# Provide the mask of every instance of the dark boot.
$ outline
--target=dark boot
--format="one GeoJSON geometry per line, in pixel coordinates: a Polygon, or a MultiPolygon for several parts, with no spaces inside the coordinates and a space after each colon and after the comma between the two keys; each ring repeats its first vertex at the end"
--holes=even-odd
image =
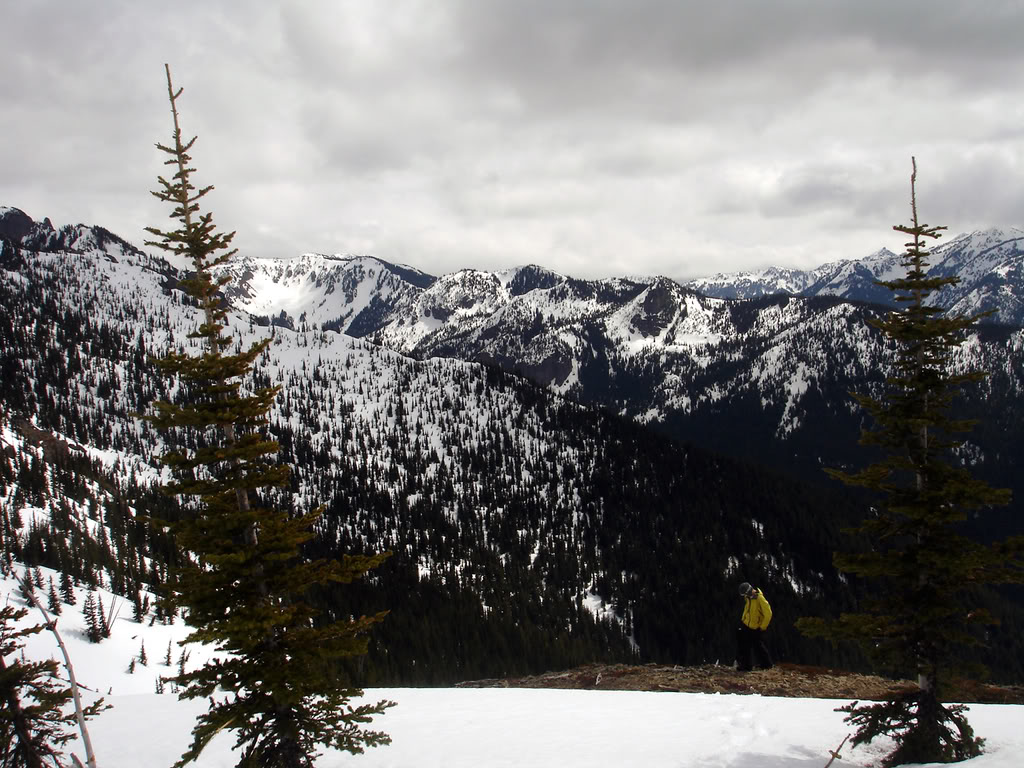
{"type": "Polygon", "coordinates": [[[741,625],[737,629],[737,662],[736,667],[738,671],[744,672],[752,670],[753,632],[754,631],[745,626],[741,625]]]}
{"type": "Polygon", "coordinates": [[[758,668],[765,670],[773,668],[773,662],[769,651],[764,641],[764,631],[757,631],[757,635],[754,644],[754,650],[758,658],[758,668]]]}

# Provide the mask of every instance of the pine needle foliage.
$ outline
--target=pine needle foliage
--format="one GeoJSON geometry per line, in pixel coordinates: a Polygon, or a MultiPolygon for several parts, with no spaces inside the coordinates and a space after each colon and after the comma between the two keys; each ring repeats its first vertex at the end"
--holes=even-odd
{"type": "Polygon", "coordinates": [[[177,106],[182,90],[174,91],[168,66],[167,85],[174,126],[172,144],[158,146],[175,172],[169,180],[161,176],[155,197],[172,204],[176,230],[146,229],[157,238],[149,244],[191,260],[193,272],[183,284],[203,313],[203,322],[191,336],[201,342],[202,354],[172,351],[157,363],[164,372],[177,378],[185,394],[179,403],[159,402],[146,418],[160,429],[186,431],[198,448],[165,453],[161,460],[172,469],[174,479],[165,486],[166,493],[197,498],[174,528],[177,543],[197,560],[176,573],[173,603],[184,608],[192,630],[185,641],[216,646],[217,657],[194,671],[180,670],[174,681],[182,698],[210,698],[210,708],[195,724],[192,743],[176,766],[195,760],[212,737],[224,729],[235,733],[240,768],[295,768],[311,766],[322,746],[362,753],[364,747],[389,743],[388,735],[361,727],[393,704],[387,701],[351,706],[349,701],[363,692],[346,684],[337,669],[339,659],[366,653],[367,632],[384,614],[325,623],[306,599],[311,591],[331,583],[348,583],[380,564],[387,555],[345,557],[309,562],[300,554],[321,511],[297,516],[265,503],[288,479],[288,467],[273,462],[278,446],[261,435],[278,388],[242,389],[267,341],[233,353],[220,291],[229,278],[215,276],[215,270],[236,252],[229,247],[234,235],[218,233],[210,213],[201,213],[199,202],[213,187],[195,188],[190,154],[195,138],[183,143],[177,106]]]}
{"type": "MultiPolygon", "coordinates": [[[[0,768],[41,768],[45,765],[64,765],[62,747],[74,737],[73,730],[76,724],[76,715],[73,708],[69,709],[73,692],[59,676],[57,662],[52,660],[37,662],[27,661],[22,656],[25,638],[44,630],[44,625],[20,627],[16,624],[28,614],[25,609],[5,604],[0,610],[0,768]]],[[[106,707],[101,700],[82,711],[85,718],[92,717],[106,707]]]]}
{"type": "Polygon", "coordinates": [[[943,707],[940,699],[942,688],[952,676],[978,673],[962,662],[965,647],[980,643],[975,626],[993,622],[991,615],[974,605],[981,585],[1021,581],[1024,547],[1019,538],[986,546],[960,533],[959,526],[970,512],[1009,503],[1009,491],[991,488],[953,458],[973,423],[955,417],[956,395],[967,385],[984,377],[975,371],[952,372],[952,352],[981,316],[951,316],[926,301],[931,294],[959,280],[954,277],[929,277],[927,241],[939,238],[944,227],[919,224],[916,197],[916,165],[914,161],[911,179],[911,224],[893,227],[911,238],[903,257],[904,277],[877,283],[892,290],[902,307],[872,322],[898,349],[896,369],[881,397],[854,393],[855,400],[871,415],[875,427],[864,431],[860,443],[879,447],[884,458],[856,473],[826,470],[844,483],[873,491],[878,504],[854,532],[871,544],[867,551],[835,554],[834,563],[840,571],[858,576],[872,585],[871,598],[862,600],[858,613],[843,614],[836,622],[802,618],[797,626],[808,635],[856,642],[886,674],[916,677],[919,686],[885,703],[859,706],[856,702],[842,709],[858,730],[853,743],[864,743],[884,734],[894,739],[897,747],[884,764],[959,761],[981,753],[982,740],[975,738],[961,707],[943,707]]]}

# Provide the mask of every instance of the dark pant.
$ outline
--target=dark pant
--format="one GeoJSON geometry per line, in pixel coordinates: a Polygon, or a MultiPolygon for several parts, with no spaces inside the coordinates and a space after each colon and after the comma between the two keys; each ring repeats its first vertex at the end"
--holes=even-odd
{"type": "Polygon", "coordinates": [[[770,669],[773,665],[770,654],[764,642],[764,630],[755,630],[741,624],[737,630],[737,669],[744,671],[752,669],[755,654],[757,658],[757,666],[763,669],[770,669]]]}

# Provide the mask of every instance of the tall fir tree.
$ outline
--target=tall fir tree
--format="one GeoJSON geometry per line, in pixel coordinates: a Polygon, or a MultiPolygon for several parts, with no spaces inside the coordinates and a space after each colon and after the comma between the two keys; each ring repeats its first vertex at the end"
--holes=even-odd
{"type": "Polygon", "coordinates": [[[278,388],[242,389],[255,361],[268,344],[267,340],[231,355],[232,339],[226,333],[226,310],[218,293],[229,278],[215,276],[215,269],[236,252],[229,247],[234,235],[217,232],[210,213],[201,213],[199,202],[213,187],[195,188],[189,153],[196,139],[182,142],[177,104],[182,90],[175,91],[166,66],[168,94],[173,118],[172,145],[157,145],[175,172],[170,180],[160,177],[155,197],[172,204],[176,230],[146,229],[158,239],[149,244],[190,260],[194,270],[183,284],[202,311],[202,323],[190,337],[201,342],[201,354],[173,351],[158,362],[163,371],[177,378],[186,394],[180,403],[158,402],[146,418],[162,430],[191,430],[200,448],[169,452],[162,457],[176,478],[163,489],[171,494],[197,498],[174,528],[178,544],[196,560],[179,571],[172,587],[192,629],[186,641],[215,645],[219,656],[193,671],[182,671],[175,680],[182,698],[210,698],[211,708],[197,720],[191,745],[177,765],[195,760],[211,737],[224,728],[235,732],[240,766],[294,768],[310,766],[323,745],[353,752],[389,742],[387,735],[361,727],[393,703],[348,704],[363,692],[346,684],[336,663],[342,658],[366,653],[367,632],[384,614],[324,624],[307,599],[312,589],[332,583],[348,583],[380,564],[386,555],[356,556],[310,562],[300,555],[320,511],[292,517],[287,511],[261,504],[260,488],[265,498],[287,481],[288,467],[272,462],[278,444],[261,436],[278,388]]]}
{"type": "Polygon", "coordinates": [[[925,762],[955,762],[979,754],[983,741],[975,737],[961,706],[944,707],[939,696],[953,675],[976,672],[962,662],[964,648],[979,642],[974,626],[992,622],[992,617],[974,604],[981,585],[1021,581],[1024,545],[1019,538],[986,546],[962,534],[961,525],[969,512],[1008,503],[1010,492],[991,488],[954,459],[972,422],[955,418],[955,398],[965,385],[984,379],[980,372],[952,372],[952,352],[981,316],[950,316],[926,300],[957,277],[929,277],[927,240],[939,238],[944,228],[918,223],[915,163],[911,177],[911,224],[893,227],[912,238],[901,262],[907,273],[902,278],[877,283],[893,291],[902,308],[872,322],[897,348],[896,374],[889,378],[883,395],[854,394],[856,401],[871,415],[875,427],[863,432],[861,444],[879,447],[884,458],[856,473],[827,470],[845,483],[870,490],[877,505],[854,532],[871,543],[867,551],[835,554],[834,562],[841,571],[859,576],[872,585],[871,597],[863,600],[858,613],[844,614],[835,622],[806,618],[797,623],[807,634],[838,640],[854,640],[887,674],[916,677],[919,686],[880,704],[845,706],[849,721],[858,727],[853,744],[865,743],[885,734],[897,742],[885,765],[925,762]]]}

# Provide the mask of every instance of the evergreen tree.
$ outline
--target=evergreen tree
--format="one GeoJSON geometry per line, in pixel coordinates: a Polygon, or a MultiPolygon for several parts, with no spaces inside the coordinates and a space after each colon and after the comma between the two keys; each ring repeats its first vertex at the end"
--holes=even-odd
{"type": "Polygon", "coordinates": [[[862,601],[859,613],[843,614],[836,622],[804,618],[798,625],[808,634],[856,642],[889,674],[917,677],[918,687],[879,704],[844,707],[848,721],[858,726],[853,743],[865,743],[880,735],[890,735],[897,744],[884,765],[924,762],[954,762],[979,754],[983,741],[975,737],[960,706],[943,707],[939,696],[952,675],[971,671],[961,661],[965,647],[978,642],[971,626],[991,622],[991,617],[975,603],[979,585],[1021,581],[1024,543],[1018,539],[986,546],[965,536],[957,529],[971,511],[1009,502],[1009,491],[993,489],[954,461],[953,453],[973,424],[953,416],[954,397],[967,384],[984,378],[977,372],[951,373],[951,353],[980,316],[950,316],[926,302],[929,296],[958,278],[928,276],[927,240],[940,237],[942,228],[918,223],[915,162],[911,180],[911,224],[893,227],[912,238],[903,257],[904,278],[878,283],[894,291],[903,308],[873,322],[898,348],[897,370],[882,396],[855,395],[856,400],[872,417],[876,427],[863,433],[861,443],[881,448],[883,459],[854,474],[828,470],[847,484],[872,490],[878,504],[855,531],[871,542],[868,551],[835,554],[834,563],[841,571],[863,577],[872,584],[872,598],[862,601]]]}
{"type": "Polygon", "coordinates": [[[73,586],[72,578],[68,571],[64,570],[61,574],[60,579],[60,589],[62,601],[69,606],[74,606],[76,603],[76,598],[73,586]]]}
{"type": "Polygon", "coordinates": [[[141,594],[139,591],[135,591],[133,601],[133,621],[141,624],[145,617],[146,612],[141,594]]]}
{"type": "Polygon", "coordinates": [[[49,580],[48,599],[48,609],[55,615],[60,615],[62,612],[62,606],[58,596],[55,584],[51,576],[49,580]]]}
{"type": "Polygon", "coordinates": [[[83,617],[86,628],[86,635],[90,642],[95,643],[100,643],[104,638],[104,633],[102,623],[97,605],[95,592],[91,590],[87,594],[83,606],[83,617]]]}
{"type": "MultiPolygon", "coordinates": [[[[58,673],[58,665],[56,661],[30,662],[22,658],[25,637],[45,629],[40,625],[20,629],[16,623],[27,615],[27,610],[5,604],[0,610],[0,725],[0,768],[41,768],[45,765],[61,765],[62,746],[74,736],[66,729],[75,727],[76,719],[74,711],[64,711],[72,698],[72,690],[64,685],[58,673]]],[[[82,712],[87,718],[95,715],[103,706],[102,701],[82,712]]]]}
{"type": "MultiPolygon", "coordinates": [[[[111,628],[112,618],[108,612],[103,602],[102,595],[98,595],[97,600],[96,609],[94,613],[96,628],[102,640],[111,637],[111,628]]],[[[113,611],[113,603],[111,609],[113,611]]]]}
{"type": "Polygon", "coordinates": [[[192,336],[202,345],[202,354],[172,352],[158,362],[163,371],[178,378],[187,394],[181,403],[158,402],[147,418],[160,429],[185,429],[199,438],[196,450],[171,451],[162,457],[176,478],[163,489],[170,494],[198,497],[174,529],[179,544],[199,561],[181,569],[171,585],[192,629],[186,641],[213,644],[222,656],[176,678],[182,698],[210,698],[210,709],[197,720],[192,743],[177,765],[194,761],[210,738],[221,729],[234,730],[241,766],[310,767],[319,747],[326,745],[353,752],[390,741],[385,734],[359,728],[392,702],[351,706],[348,700],[362,694],[339,677],[337,661],[366,652],[366,633],[384,614],[324,624],[307,601],[310,590],[332,583],[347,583],[380,564],[385,556],[347,556],[339,560],[306,561],[300,553],[320,512],[291,516],[288,511],[261,504],[259,489],[266,498],[287,481],[288,467],[271,461],[278,445],[261,435],[278,388],[268,387],[241,391],[267,341],[231,355],[232,339],[225,335],[226,312],[218,294],[228,278],[215,276],[214,270],[236,252],[229,247],[234,234],[217,233],[210,213],[200,213],[199,200],[212,189],[193,186],[189,152],[196,138],[182,142],[175,90],[166,67],[168,92],[174,125],[172,146],[157,145],[175,172],[169,181],[161,176],[155,196],[172,204],[177,230],[147,229],[159,239],[150,244],[191,260],[194,272],[182,283],[202,311],[202,324],[192,336]],[[219,700],[213,696],[222,690],[229,695],[219,700]]]}

